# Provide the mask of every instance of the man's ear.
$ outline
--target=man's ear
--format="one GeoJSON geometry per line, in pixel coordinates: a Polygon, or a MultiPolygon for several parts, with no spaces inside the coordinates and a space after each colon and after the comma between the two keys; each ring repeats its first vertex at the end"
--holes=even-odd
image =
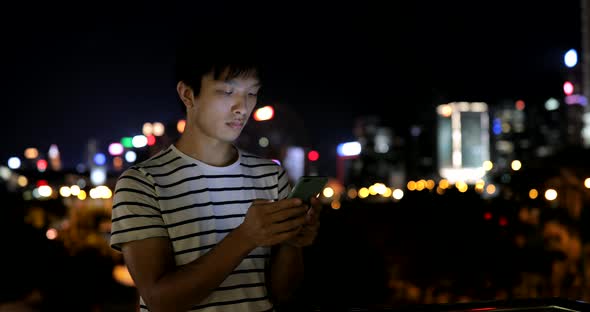
{"type": "Polygon", "coordinates": [[[193,107],[194,103],[194,93],[193,89],[182,81],[178,81],[176,89],[179,96],[179,97],[184,104],[187,109],[191,109],[193,107]]]}

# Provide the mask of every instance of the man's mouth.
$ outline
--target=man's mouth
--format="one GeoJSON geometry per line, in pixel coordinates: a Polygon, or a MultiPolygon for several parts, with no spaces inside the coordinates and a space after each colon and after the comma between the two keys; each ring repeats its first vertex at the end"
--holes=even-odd
{"type": "Polygon", "coordinates": [[[240,129],[244,126],[244,122],[237,121],[233,121],[231,122],[225,123],[232,128],[236,129],[240,129]]]}

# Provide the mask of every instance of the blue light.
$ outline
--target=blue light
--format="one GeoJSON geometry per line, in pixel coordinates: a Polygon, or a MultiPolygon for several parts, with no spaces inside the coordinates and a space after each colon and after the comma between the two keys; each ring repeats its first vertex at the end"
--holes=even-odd
{"type": "Polygon", "coordinates": [[[360,143],[355,141],[356,142],[348,142],[340,144],[337,147],[337,154],[340,156],[355,156],[360,154],[362,149],[361,145],[360,143]]]}
{"type": "Polygon", "coordinates": [[[95,164],[101,166],[105,164],[106,162],[106,156],[102,153],[97,153],[96,155],[95,153],[94,160],[95,164]]]}
{"type": "Polygon", "coordinates": [[[21,162],[19,158],[17,157],[10,157],[8,161],[8,167],[11,169],[19,169],[21,165],[21,162]]]}
{"type": "Polygon", "coordinates": [[[575,49],[569,49],[564,56],[564,62],[567,67],[571,68],[577,65],[578,61],[578,57],[577,53],[575,49]]]}
{"type": "Polygon", "coordinates": [[[502,130],[501,122],[499,118],[495,118],[493,121],[493,125],[492,129],[494,134],[497,135],[501,134],[502,130]]]}

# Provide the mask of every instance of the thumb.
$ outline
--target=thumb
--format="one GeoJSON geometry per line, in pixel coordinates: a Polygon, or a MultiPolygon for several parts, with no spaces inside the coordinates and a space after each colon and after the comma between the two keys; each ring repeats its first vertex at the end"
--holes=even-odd
{"type": "Polygon", "coordinates": [[[274,200],[268,199],[254,199],[252,203],[253,204],[264,204],[274,202],[274,200]]]}

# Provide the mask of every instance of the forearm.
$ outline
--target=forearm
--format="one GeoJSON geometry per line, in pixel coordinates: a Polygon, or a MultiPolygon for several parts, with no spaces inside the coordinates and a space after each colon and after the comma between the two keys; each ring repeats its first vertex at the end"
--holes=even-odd
{"type": "Polygon", "coordinates": [[[281,244],[273,248],[270,271],[270,287],[271,295],[275,302],[279,303],[284,302],[290,299],[296,289],[302,281],[304,272],[303,255],[301,248],[292,246],[287,244],[281,244]]]}
{"type": "Polygon", "coordinates": [[[150,302],[148,302],[151,311],[185,311],[196,305],[204,299],[216,288],[222,283],[225,279],[241,262],[245,256],[249,254],[252,248],[240,238],[239,228],[231,232],[212,249],[194,261],[179,267],[175,270],[166,274],[159,279],[150,293],[150,302]]]}

